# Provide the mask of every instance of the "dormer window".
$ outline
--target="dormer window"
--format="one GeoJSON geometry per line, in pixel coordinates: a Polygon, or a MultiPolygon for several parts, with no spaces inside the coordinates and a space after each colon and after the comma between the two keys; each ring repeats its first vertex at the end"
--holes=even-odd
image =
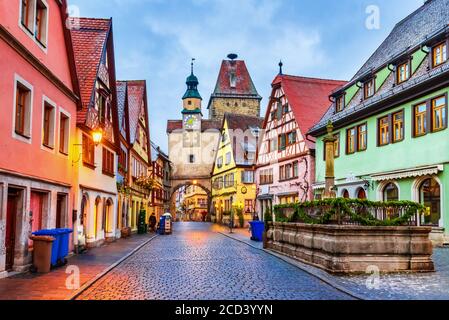
{"type": "Polygon", "coordinates": [[[232,88],[236,88],[236,75],[233,71],[230,75],[230,87],[232,88]]]}
{"type": "Polygon", "coordinates": [[[364,98],[367,99],[371,97],[375,94],[375,79],[373,78],[364,83],[364,98]]]}
{"type": "Polygon", "coordinates": [[[397,84],[400,84],[406,81],[410,78],[410,64],[407,60],[407,62],[401,64],[397,66],[397,84]]]}
{"type": "Polygon", "coordinates": [[[345,109],[344,95],[342,95],[336,98],[336,111],[337,113],[343,111],[344,107],[345,109]]]}
{"type": "Polygon", "coordinates": [[[447,44],[448,43],[444,42],[433,47],[432,52],[432,65],[433,67],[437,67],[447,61],[447,44]]]}

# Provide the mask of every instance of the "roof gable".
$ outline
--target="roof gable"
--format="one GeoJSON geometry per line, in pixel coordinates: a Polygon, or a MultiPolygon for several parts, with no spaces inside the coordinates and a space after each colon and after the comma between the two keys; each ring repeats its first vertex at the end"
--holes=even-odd
{"type": "MultiPolygon", "coordinates": [[[[306,133],[315,123],[319,121],[328,108],[329,104],[329,94],[338,87],[344,85],[346,81],[311,78],[287,75],[278,75],[273,82],[273,92],[272,96],[274,96],[274,91],[281,87],[286,97],[301,132],[306,133]]],[[[274,104],[272,100],[269,108],[268,108],[265,121],[267,122],[274,104]]],[[[305,139],[309,148],[313,148],[313,143],[305,139]]]]}
{"type": "Polygon", "coordinates": [[[76,19],[76,23],[79,24],[79,28],[73,28],[71,31],[74,55],[80,90],[80,95],[82,108],[78,113],[78,123],[85,123],[87,111],[91,103],[100,65],[103,57],[106,53],[107,42],[111,29],[112,20],[108,19],[80,18],[70,18],[74,24],[76,19]]]}
{"type": "Polygon", "coordinates": [[[241,60],[223,60],[221,66],[216,85],[212,97],[225,96],[244,96],[248,97],[261,98],[258,93],[253,82],[246,66],[245,62],[241,60]]]}

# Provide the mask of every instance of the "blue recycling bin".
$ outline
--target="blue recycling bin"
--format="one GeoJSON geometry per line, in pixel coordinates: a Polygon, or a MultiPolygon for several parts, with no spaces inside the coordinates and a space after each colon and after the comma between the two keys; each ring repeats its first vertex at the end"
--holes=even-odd
{"type": "Polygon", "coordinates": [[[164,216],[160,217],[159,227],[158,232],[160,235],[164,235],[165,233],[165,228],[166,218],[167,217],[164,216]]]}
{"type": "Polygon", "coordinates": [[[61,233],[56,229],[52,229],[54,230],[42,230],[32,233],[33,235],[38,236],[50,236],[54,238],[55,238],[55,240],[52,245],[51,264],[53,267],[57,265],[59,258],[59,254],[61,238],[61,233]]]}
{"type": "Polygon", "coordinates": [[[251,227],[251,231],[252,235],[251,239],[255,241],[261,242],[263,241],[264,223],[265,222],[259,221],[251,221],[250,223],[251,227]]]}
{"type": "Polygon", "coordinates": [[[68,256],[69,250],[69,244],[70,234],[74,232],[73,231],[72,229],[56,229],[60,234],[60,239],[58,255],[58,260],[63,261],[68,256]]]}

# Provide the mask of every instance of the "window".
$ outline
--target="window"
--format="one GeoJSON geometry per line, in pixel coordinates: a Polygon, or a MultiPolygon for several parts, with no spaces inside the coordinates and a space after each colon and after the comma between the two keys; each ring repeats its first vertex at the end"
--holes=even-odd
{"type": "Polygon", "coordinates": [[[336,98],[336,112],[341,112],[345,107],[345,100],[344,102],[345,98],[344,95],[342,95],[336,98]]]}
{"type": "Polygon", "coordinates": [[[234,185],[234,173],[229,174],[225,175],[224,184],[225,188],[233,187],[234,185]]]}
{"type": "Polygon", "coordinates": [[[219,168],[219,169],[223,167],[223,158],[221,155],[217,160],[217,168],[219,168]]]}
{"type": "Polygon", "coordinates": [[[241,179],[242,183],[246,184],[250,184],[254,183],[254,171],[244,170],[246,171],[242,171],[241,175],[242,173],[241,179]]]}
{"type": "Polygon", "coordinates": [[[299,176],[299,162],[297,161],[296,160],[293,164],[293,178],[298,178],[299,176]]]}
{"type": "Polygon", "coordinates": [[[447,124],[446,105],[446,98],[447,97],[443,96],[432,100],[432,130],[433,132],[442,130],[442,129],[446,128],[447,124]]]}
{"type": "Polygon", "coordinates": [[[15,131],[17,134],[30,139],[31,134],[30,129],[30,123],[31,101],[31,91],[23,85],[17,82],[16,95],[16,103],[15,126],[15,131]]]}
{"type": "Polygon", "coordinates": [[[383,191],[383,201],[387,202],[390,201],[399,201],[399,191],[395,184],[394,183],[390,183],[386,185],[383,191]]]}
{"type": "Polygon", "coordinates": [[[127,170],[127,151],[123,148],[121,148],[119,156],[118,164],[119,162],[119,170],[122,172],[126,172],[127,170]]]}
{"type": "Polygon", "coordinates": [[[334,158],[338,158],[340,155],[340,135],[338,134],[339,135],[335,135],[336,141],[335,139],[334,146],[334,158]]]}
{"type": "Polygon", "coordinates": [[[379,131],[379,146],[383,146],[389,144],[390,142],[390,133],[389,116],[379,119],[378,127],[379,127],[378,133],[379,131]]]}
{"type": "Polygon", "coordinates": [[[278,147],[278,139],[271,139],[269,142],[269,152],[277,151],[278,147]]]}
{"type": "Polygon", "coordinates": [[[34,1],[32,0],[22,0],[21,13],[21,22],[23,26],[27,28],[30,32],[32,32],[34,16],[34,1]]]}
{"type": "Polygon", "coordinates": [[[253,200],[245,200],[244,211],[246,213],[252,213],[254,210],[254,204],[253,200]]]}
{"type": "Polygon", "coordinates": [[[356,132],[356,128],[352,128],[347,131],[347,154],[351,154],[355,153],[356,149],[356,138],[357,140],[356,132]]]}
{"type": "Polygon", "coordinates": [[[373,78],[364,83],[364,98],[367,99],[371,97],[375,94],[375,82],[374,78],[373,78]]]}
{"type": "Polygon", "coordinates": [[[290,111],[289,105],[287,104],[286,103],[283,107],[283,114],[288,114],[290,111]]]}
{"type": "Polygon", "coordinates": [[[234,72],[231,72],[230,75],[230,87],[232,88],[236,88],[236,84],[237,80],[236,75],[234,72]]]}
{"type": "Polygon", "coordinates": [[[399,84],[409,79],[410,77],[410,63],[408,62],[401,64],[397,67],[397,84],[399,84]]]}
{"type": "Polygon", "coordinates": [[[357,145],[358,147],[358,151],[363,151],[367,149],[367,125],[365,124],[358,126],[358,141],[357,145]]]}
{"type": "Polygon", "coordinates": [[[435,46],[432,50],[432,66],[435,67],[436,67],[444,63],[447,59],[447,45],[446,41],[435,46]]]}
{"type": "Polygon", "coordinates": [[[69,136],[70,124],[69,117],[65,114],[61,112],[60,114],[59,131],[59,151],[61,154],[68,155],[69,151],[68,149],[69,147],[69,136]]]}
{"type": "Polygon", "coordinates": [[[114,175],[114,153],[103,147],[103,165],[102,170],[104,174],[110,175],[114,175]]]}
{"type": "Polygon", "coordinates": [[[229,153],[226,153],[226,163],[224,164],[229,165],[231,162],[231,152],[227,152],[229,153]]]}
{"type": "Polygon", "coordinates": [[[291,164],[287,164],[285,167],[285,179],[287,180],[292,178],[293,172],[293,165],[291,164]]]}
{"type": "Polygon", "coordinates": [[[217,190],[221,190],[223,187],[223,177],[217,177],[214,181],[214,185],[213,187],[217,190]]]}
{"type": "Polygon", "coordinates": [[[286,149],[287,139],[287,135],[285,134],[280,134],[278,138],[278,151],[284,151],[286,149]]]}
{"type": "Polygon", "coordinates": [[[46,46],[47,37],[46,33],[47,33],[46,27],[47,29],[47,8],[41,0],[37,0],[36,7],[35,33],[35,37],[39,42],[41,45],[46,46]]]}
{"type": "Polygon", "coordinates": [[[50,148],[54,148],[54,144],[55,114],[55,107],[48,103],[49,102],[44,102],[43,112],[43,116],[42,139],[42,144],[47,147],[50,148]]]}
{"type": "Polygon", "coordinates": [[[93,141],[89,136],[85,135],[83,135],[82,146],[83,150],[82,155],[84,164],[91,167],[95,166],[95,145],[93,141]]]}
{"type": "Polygon", "coordinates": [[[394,113],[392,117],[393,123],[393,143],[401,141],[404,139],[404,112],[402,111],[400,112],[394,113]]]}
{"type": "Polygon", "coordinates": [[[427,225],[439,226],[441,218],[441,188],[439,184],[435,179],[429,178],[422,183],[419,189],[420,201],[426,208],[427,213],[424,217],[424,224],[427,225]]]}
{"type": "Polygon", "coordinates": [[[265,169],[260,171],[259,176],[260,183],[261,185],[272,184],[273,182],[273,169],[265,169]]]}
{"type": "Polygon", "coordinates": [[[414,129],[415,137],[424,136],[427,132],[427,105],[428,104],[425,103],[415,106],[414,115],[415,122],[414,123],[415,127],[414,129]]]}
{"type": "Polygon", "coordinates": [[[194,162],[195,164],[195,155],[191,154],[189,156],[189,163],[193,164],[194,162]]]}
{"type": "MultiPolygon", "coordinates": [[[[99,120],[102,123],[104,123],[106,116],[106,107],[107,101],[106,92],[102,89],[98,92],[97,99],[97,108],[99,120]]],[[[138,132],[136,140],[139,141],[139,129],[138,132]]]]}
{"type": "Polygon", "coordinates": [[[297,135],[296,131],[293,131],[287,134],[287,144],[288,146],[291,145],[295,144],[297,140],[297,135]]]}
{"type": "Polygon", "coordinates": [[[285,176],[285,166],[280,166],[279,169],[279,180],[282,181],[286,179],[285,176]]]}

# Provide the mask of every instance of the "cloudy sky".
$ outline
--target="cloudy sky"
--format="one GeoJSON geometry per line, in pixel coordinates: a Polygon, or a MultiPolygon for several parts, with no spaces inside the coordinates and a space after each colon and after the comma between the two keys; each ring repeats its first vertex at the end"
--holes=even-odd
{"type": "Polygon", "coordinates": [[[166,120],[181,118],[181,98],[185,91],[185,79],[189,74],[191,58],[196,58],[195,72],[200,81],[199,90],[203,97],[203,112],[207,118],[207,103],[215,85],[221,61],[230,53],[236,53],[245,60],[257,89],[263,97],[262,106],[265,113],[271,82],[278,71],[278,63],[281,58],[284,63],[284,73],[288,74],[346,80],[351,78],[398,22],[423,4],[422,0],[206,0],[69,0],[71,15],[87,17],[113,17],[117,75],[119,80],[136,79],[146,79],[148,84],[151,134],[151,139],[167,151],[166,120]],[[376,20],[377,12],[380,19],[376,20]]]}

